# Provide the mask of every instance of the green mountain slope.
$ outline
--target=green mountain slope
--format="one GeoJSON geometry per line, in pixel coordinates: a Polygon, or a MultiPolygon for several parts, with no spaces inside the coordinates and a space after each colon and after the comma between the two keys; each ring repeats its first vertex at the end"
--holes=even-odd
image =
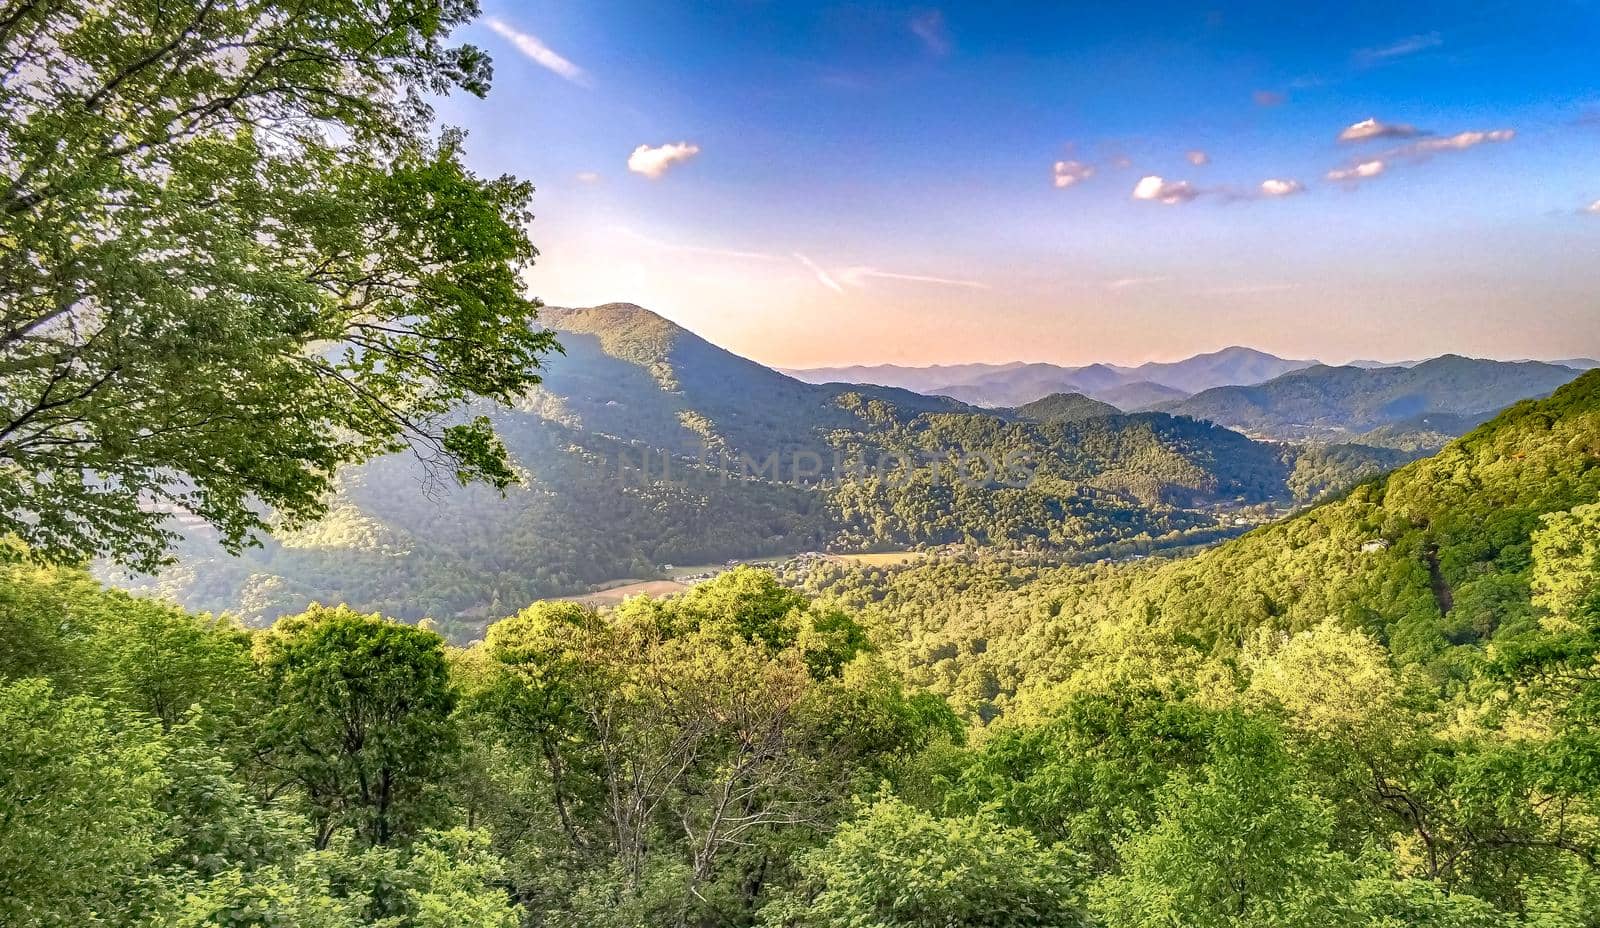
{"type": "Polygon", "coordinates": [[[1442,679],[1455,677],[1491,644],[1520,635],[1535,624],[1534,585],[1542,570],[1546,585],[1594,583],[1597,578],[1565,572],[1550,560],[1562,554],[1553,534],[1600,502],[1600,373],[1592,371],[1545,399],[1519,403],[1437,454],[1356,487],[1341,498],[1184,560],[1041,571],[998,559],[973,564],[945,559],[871,577],[844,569],[810,579],[813,586],[856,604],[876,602],[884,624],[903,630],[905,662],[916,678],[976,706],[1003,705],[1017,689],[1068,678],[1088,655],[1123,646],[1103,636],[1133,634],[1145,642],[1184,641],[1221,655],[1234,652],[1262,629],[1302,632],[1330,619],[1370,632],[1389,648],[1398,664],[1426,667],[1442,679]]]}

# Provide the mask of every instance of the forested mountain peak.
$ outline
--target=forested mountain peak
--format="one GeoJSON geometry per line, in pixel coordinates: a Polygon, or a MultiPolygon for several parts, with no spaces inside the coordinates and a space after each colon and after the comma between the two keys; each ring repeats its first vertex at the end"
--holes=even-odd
{"type": "Polygon", "coordinates": [[[1016,408],[1015,413],[1024,418],[1046,421],[1074,421],[1112,415],[1120,415],[1122,411],[1112,404],[1094,399],[1079,393],[1056,393],[1016,408]]]}

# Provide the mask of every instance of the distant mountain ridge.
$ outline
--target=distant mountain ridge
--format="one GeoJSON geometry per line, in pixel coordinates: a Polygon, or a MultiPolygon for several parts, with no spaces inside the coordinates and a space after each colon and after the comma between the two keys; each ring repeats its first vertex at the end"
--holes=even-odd
{"type": "Polygon", "coordinates": [[[1373,368],[1316,366],[1295,371],[1256,385],[1218,387],[1156,407],[1162,411],[1202,419],[1262,437],[1283,440],[1370,441],[1381,435],[1384,443],[1392,445],[1408,431],[1430,431],[1446,438],[1463,433],[1521,399],[1544,397],[1580,375],[1574,368],[1540,362],[1508,362],[1446,355],[1408,367],[1373,368]]]}
{"type": "MultiPolygon", "coordinates": [[[[1104,363],[1070,367],[1048,363],[964,364],[920,367],[897,365],[862,365],[790,370],[785,372],[805,382],[872,384],[946,396],[972,405],[990,407],[1017,407],[1056,393],[1079,393],[1128,411],[1160,408],[1188,396],[1221,387],[1257,385],[1296,371],[1317,367],[1342,367],[1370,370],[1416,368],[1428,359],[1393,361],[1355,360],[1343,365],[1325,365],[1315,360],[1287,359],[1255,349],[1235,346],[1173,362],[1149,362],[1131,367],[1104,363]]],[[[1539,362],[1580,371],[1600,367],[1600,362],[1586,357],[1539,362]]]]}
{"type": "Polygon", "coordinates": [[[1284,373],[1314,365],[1316,361],[1284,359],[1255,349],[1235,346],[1173,362],[1149,362],[1131,367],[1102,363],[1073,367],[1047,363],[979,364],[915,367],[888,365],[804,369],[789,371],[791,375],[811,383],[846,382],[893,386],[951,397],[977,406],[1016,407],[1055,393],[1077,392],[1126,409],[1137,407],[1114,402],[1108,395],[1140,383],[1152,385],[1141,389],[1151,402],[1175,398],[1158,394],[1162,390],[1188,394],[1220,385],[1259,383],[1284,373]]]}

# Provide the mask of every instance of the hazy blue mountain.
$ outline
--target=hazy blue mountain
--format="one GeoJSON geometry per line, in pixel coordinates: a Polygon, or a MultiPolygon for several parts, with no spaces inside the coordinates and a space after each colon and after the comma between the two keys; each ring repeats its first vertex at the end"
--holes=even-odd
{"type": "MultiPolygon", "coordinates": [[[[1447,355],[1409,367],[1362,368],[1318,366],[1293,372],[1259,385],[1219,387],[1158,407],[1164,411],[1204,419],[1254,435],[1283,440],[1316,439],[1342,440],[1383,429],[1389,445],[1400,438],[1398,427],[1409,422],[1439,434],[1459,434],[1520,399],[1546,396],[1579,374],[1572,368],[1540,362],[1508,362],[1447,355]]],[[[1372,443],[1378,436],[1365,434],[1361,440],[1372,443]]]]}
{"type": "Polygon", "coordinates": [[[1093,392],[1094,398],[1127,411],[1138,411],[1148,409],[1162,403],[1173,402],[1187,398],[1189,394],[1185,391],[1149,381],[1140,381],[1093,392]]]}
{"type": "Polygon", "coordinates": [[[1391,367],[1412,367],[1421,362],[1416,360],[1382,361],[1367,359],[1356,359],[1339,366],[1355,367],[1365,369],[1373,369],[1391,367]]]}
{"type": "Polygon", "coordinates": [[[1267,381],[1286,373],[1316,365],[1316,361],[1287,359],[1247,347],[1233,346],[1215,352],[1197,355],[1177,362],[1150,362],[1128,370],[1126,382],[1148,381],[1192,393],[1227,385],[1252,385],[1267,381]]]}
{"type": "MultiPolygon", "coordinates": [[[[926,393],[947,396],[975,405],[993,407],[1016,407],[1057,392],[1083,393],[1126,408],[1131,408],[1101,395],[1110,391],[1146,382],[1184,395],[1221,385],[1260,383],[1286,372],[1311,366],[1315,361],[1285,359],[1250,348],[1232,347],[1174,362],[1151,362],[1131,367],[1100,363],[1083,366],[1066,366],[1048,363],[982,364],[939,366],[919,368],[891,365],[809,369],[790,372],[800,379],[816,383],[837,381],[897,386],[926,393]]],[[[1140,405],[1175,399],[1176,395],[1155,396],[1143,387],[1140,405]]]]}
{"type": "Polygon", "coordinates": [[[875,365],[859,365],[797,369],[779,369],[782,373],[808,383],[819,384],[835,383],[868,384],[896,387],[927,393],[936,388],[955,383],[961,383],[991,374],[1023,366],[1024,362],[1012,362],[1003,364],[979,363],[944,365],[908,366],[891,364],[875,365]]]}

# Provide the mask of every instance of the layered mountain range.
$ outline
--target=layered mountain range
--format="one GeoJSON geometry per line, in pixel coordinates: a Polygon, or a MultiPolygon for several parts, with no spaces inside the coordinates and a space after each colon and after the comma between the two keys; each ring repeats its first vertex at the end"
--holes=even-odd
{"type": "Polygon", "coordinates": [[[727,351],[653,313],[628,303],[585,308],[548,308],[541,318],[558,333],[564,353],[549,360],[543,382],[512,408],[487,409],[524,478],[503,496],[481,487],[460,488],[405,454],[384,458],[343,474],[328,517],[315,527],[279,533],[238,558],[227,556],[197,527],[186,540],[178,564],[158,576],[124,581],[170,595],[191,608],[234,611],[258,621],[301,609],[310,601],[339,602],[409,618],[432,616],[469,626],[535,598],[581,592],[608,580],[659,577],[665,564],[693,565],[814,550],[861,551],[956,545],[1022,549],[1071,560],[1125,555],[1232,535],[1262,517],[1398,465],[1407,454],[1352,444],[1329,448],[1254,441],[1237,431],[1187,414],[1159,411],[1124,413],[1105,401],[1066,396],[1014,409],[987,409],[901,387],[804,382],[727,351]]]}

